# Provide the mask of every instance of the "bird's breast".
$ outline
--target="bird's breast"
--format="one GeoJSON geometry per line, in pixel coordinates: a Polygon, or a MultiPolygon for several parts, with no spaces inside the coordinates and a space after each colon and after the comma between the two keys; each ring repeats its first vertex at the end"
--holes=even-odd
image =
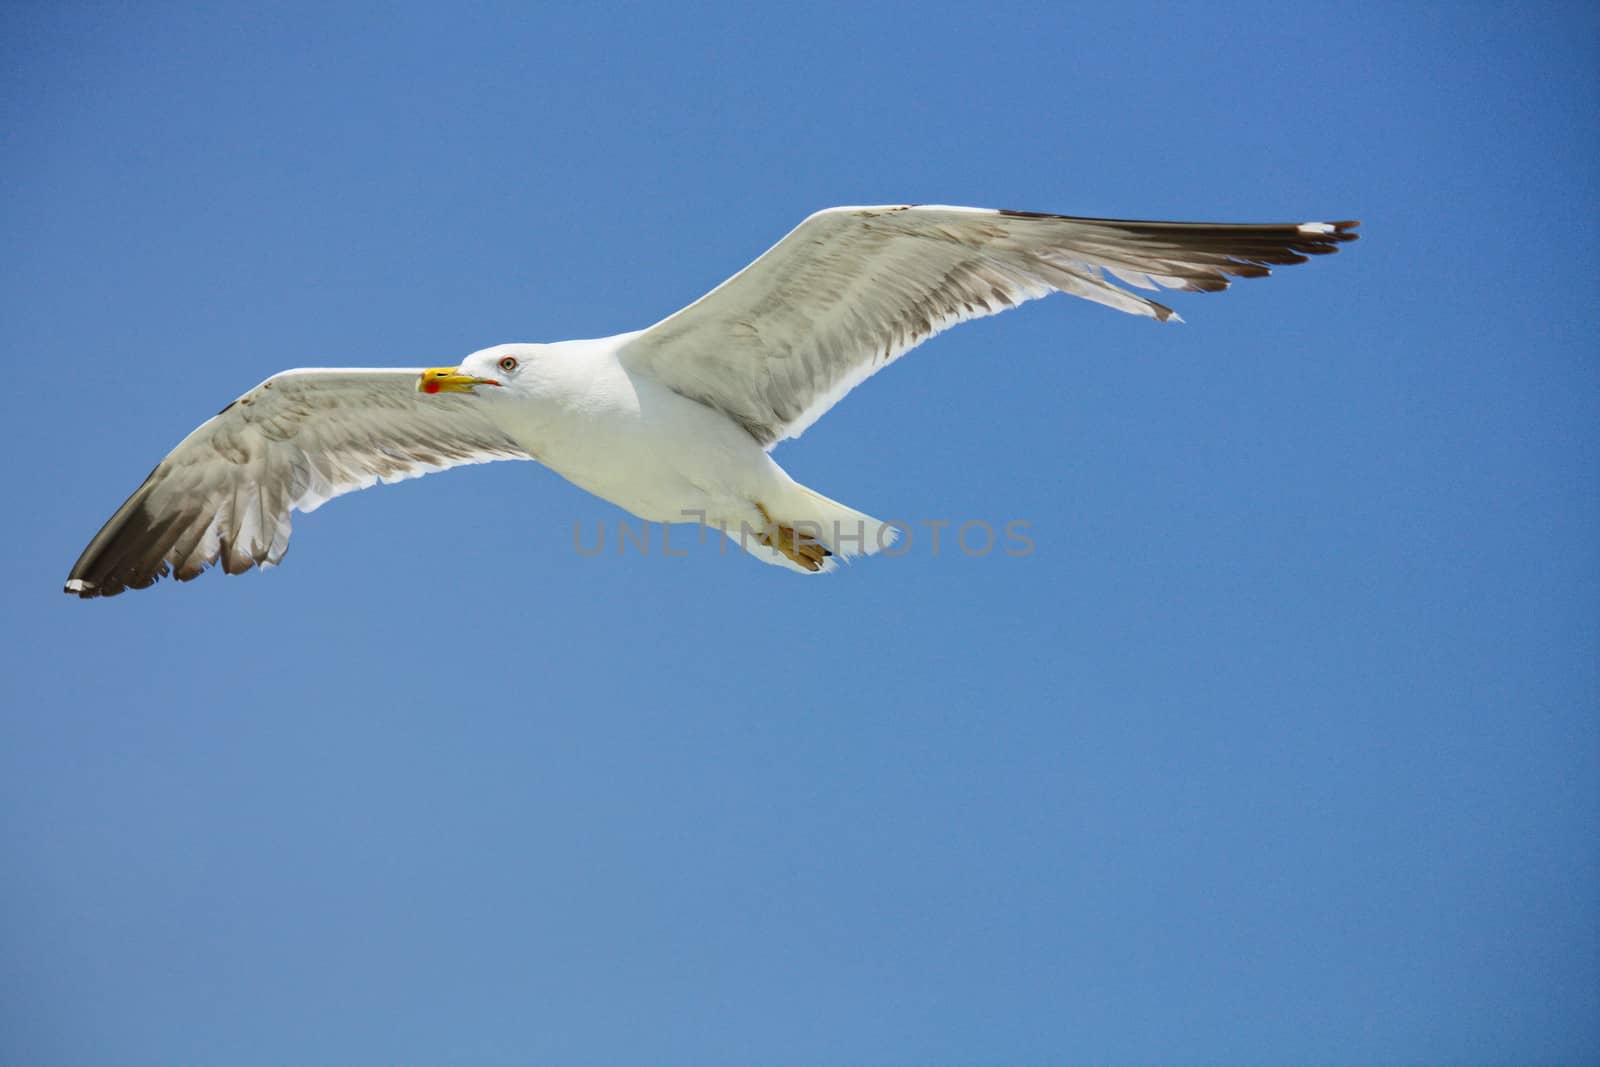
{"type": "Polygon", "coordinates": [[[755,495],[765,483],[771,461],[751,436],[721,413],[650,381],[611,382],[579,393],[522,406],[496,421],[535,459],[573,483],[638,515],[652,520],[681,521],[684,510],[703,509],[708,497],[755,495]]]}

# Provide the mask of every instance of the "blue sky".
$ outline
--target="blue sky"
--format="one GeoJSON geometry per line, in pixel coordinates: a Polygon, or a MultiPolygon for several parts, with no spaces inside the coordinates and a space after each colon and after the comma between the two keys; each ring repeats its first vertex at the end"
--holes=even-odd
{"type": "Polygon", "coordinates": [[[0,402],[11,450],[0,762],[0,1060],[32,1064],[1580,1063],[1600,1058],[1600,683],[1600,535],[1593,310],[1600,19],[1593,5],[1024,5],[930,5],[898,8],[459,5],[10,5],[0,17],[1,335],[13,374],[0,402]],[[301,520],[283,568],[82,603],[58,591],[80,548],[160,456],[200,420],[273,371],[296,365],[436,365],[495,342],[603,335],[648,324],[703,293],[821,206],[906,200],[1157,219],[1363,218],[1365,239],[1342,253],[1215,296],[1174,296],[1189,325],[1168,328],[1061,297],[951,331],[869,382],[777,457],[803,482],[886,519],[1028,522],[1037,549],[1025,559],[915,550],[811,581],[729,555],[579,557],[571,534],[621,515],[531,464],[477,468],[346,497],[301,520]]]}

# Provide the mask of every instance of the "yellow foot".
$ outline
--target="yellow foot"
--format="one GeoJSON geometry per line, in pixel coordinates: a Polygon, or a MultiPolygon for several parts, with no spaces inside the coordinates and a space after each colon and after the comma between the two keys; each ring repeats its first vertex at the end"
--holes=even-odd
{"type": "Polygon", "coordinates": [[[813,573],[821,571],[822,561],[833,554],[824,544],[808,534],[798,533],[792,527],[775,524],[764,506],[756,504],[766,525],[758,538],[761,544],[774,548],[796,564],[813,573]]]}

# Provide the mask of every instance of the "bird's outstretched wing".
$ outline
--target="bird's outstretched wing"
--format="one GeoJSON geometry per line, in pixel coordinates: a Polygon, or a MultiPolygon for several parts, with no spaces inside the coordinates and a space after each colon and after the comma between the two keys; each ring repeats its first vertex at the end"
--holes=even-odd
{"type": "Polygon", "coordinates": [[[633,337],[619,353],[624,364],[739,421],[764,447],[798,435],[861,381],[917,344],[949,326],[1058,291],[1164,321],[1175,316],[1169,308],[1118,286],[1116,280],[1141,289],[1222,290],[1236,277],[1265,276],[1271,265],[1298,263],[1355,238],[1355,222],[1264,224],[1177,223],[1095,219],[948,206],[837,207],[812,215],[761,257],[698,301],[633,337]]]}
{"type": "Polygon", "coordinates": [[[186,582],[219,560],[228,574],[279,562],[289,545],[292,509],[309,512],[335,496],[383,482],[393,482],[465,464],[531,457],[482,416],[470,395],[423,396],[415,390],[420,369],[300,369],[279,373],[246,393],[186,437],[159,465],[95,536],[72,569],[64,591],[88,598],[146,587],[168,574],[186,582]]]}

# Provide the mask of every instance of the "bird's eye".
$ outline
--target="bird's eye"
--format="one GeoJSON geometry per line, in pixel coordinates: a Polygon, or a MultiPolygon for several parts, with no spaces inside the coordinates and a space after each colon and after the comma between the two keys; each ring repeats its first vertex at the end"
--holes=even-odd
{"type": "Polygon", "coordinates": [[[509,372],[513,371],[518,367],[518,362],[516,358],[510,356],[506,356],[499,360],[498,366],[504,371],[509,372]]]}

